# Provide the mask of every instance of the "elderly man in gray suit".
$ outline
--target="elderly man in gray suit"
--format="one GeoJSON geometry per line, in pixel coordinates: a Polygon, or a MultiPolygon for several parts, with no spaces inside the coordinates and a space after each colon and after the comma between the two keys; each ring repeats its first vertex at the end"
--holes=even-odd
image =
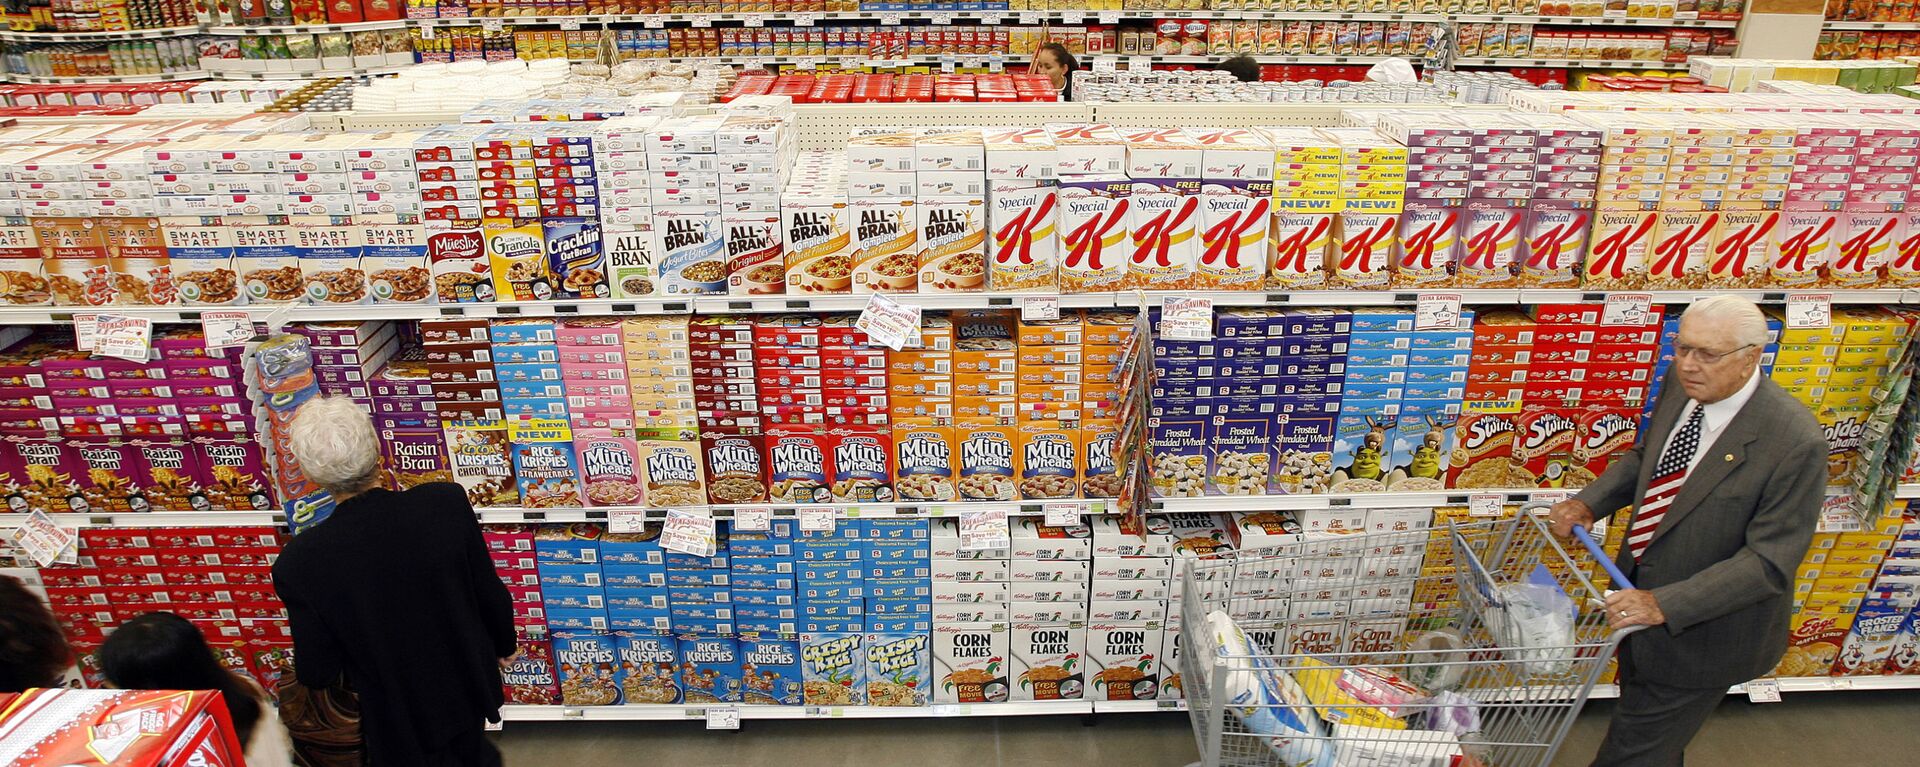
{"type": "Polygon", "coordinates": [[[1814,533],[1828,475],[1828,446],[1813,414],[1757,370],[1768,332],[1762,311],[1744,297],[1718,296],[1693,304],[1682,316],[1672,369],[1640,442],[1573,498],[1556,504],[1549,513],[1554,532],[1565,537],[1573,524],[1590,524],[1625,507],[1629,533],[1616,562],[1637,588],[1615,592],[1605,602],[1613,627],[1645,626],[1624,641],[1619,654],[1620,698],[1594,767],[1663,767],[1684,764],[1684,749],[1732,686],[1768,673],[1783,655],[1788,637],[1794,575],[1814,533]]]}

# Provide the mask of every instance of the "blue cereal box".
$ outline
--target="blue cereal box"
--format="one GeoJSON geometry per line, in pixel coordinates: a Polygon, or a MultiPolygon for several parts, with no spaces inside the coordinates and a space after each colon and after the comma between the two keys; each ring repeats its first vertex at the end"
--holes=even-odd
{"type": "Polygon", "coordinates": [[[928,705],[932,661],[928,634],[917,633],[868,633],[865,638],[866,668],[866,695],[868,704],[875,706],[916,707],[928,705]]]}
{"type": "Polygon", "coordinates": [[[542,221],[549,269],[557,285],[553,291],[553,298],[606,298],[610,296],[599,221],[591,218],[559,218],[542,221]]]}
{"type": "Polygon", "coordinates": [[[544,524],[537,527],[533,544],[541,564],[591,564],[599,561],[599,539],[604,528],[598,524],[579,523],[575,524],[544,524]]]}
{"type": "Polygon", "coordinates": [[[1278,462],[1274,474],[1274,488],[1284,494],[1327,493],[1332,474],[1332,449],[1338,416],[1337,411],[1330,414],[1314,412],[1281,413],[1276,419],[1275,434],[1278,451],[1278,462]]]}
{"type": "Polygon", "coordinates": [[[800,657],[800,642],[793,640],[761,639],[742,639],[738,642],[742,663],[741,669],[743,683],[744,703],[751,704],[798,706],[803,704],[804,679],[800,657]]]}
{"type": "Polygon", "coordinates": [[[553,643],[555,663],[558,668],[562,702],[565,706],[597,706],[618,704],[620,700],[620,687],[617,680],[616,640],[614,636],[604,633],[557,633],[553,643]]]}
{"type": "Polygon", "coordinates": [[[1459,416],[1459,402],[1431,401],[1404,401],[1391,438],[1391,449],[1388,462],[1387,489],[1394,491],[1429,491],[1443,488],[1453,427],[1459,416]]]}
{"type": "Polygon", "coordinates": [[[735,640],[730,637],[681,637],[679,645],[685,703],[737,703],[742,701],[741,680],[741,665],[735,640]]]}
{"type": "Polygon", "coordinates": [[[678,641],[674,636],[653,634],[622,634],[615,637],[620,687],[625,704],[668,704],[679,703],[681,699],[678,653],[678,641]]]}
{"type": "Polygon", "coordinates": [[[860,705],[865,703],[864,691],[866,659],[862,651],[862,635],[855,633],[808,633],[800,636],[800,652],[804,690],[803,701],[806,706],[839,706],[860,705]]]}
{"type": "Polygon", "coordinates": [[[578,508],[584,506],[578,487],[574,453],[571,442],[516,442],[511,445],[516,480],[522,506],[531,509],[560,508],[578,508]]]}
{"type": "Polygon", "coordinates": [[[1395,420],[1398,413],[1398,403],[1367,402],[1347,403],[1339,417],[1332,453],[1333,474],[1329,491],[1337,493],[1354,492],[1376,492],[1384,490],[1395,420]]]}

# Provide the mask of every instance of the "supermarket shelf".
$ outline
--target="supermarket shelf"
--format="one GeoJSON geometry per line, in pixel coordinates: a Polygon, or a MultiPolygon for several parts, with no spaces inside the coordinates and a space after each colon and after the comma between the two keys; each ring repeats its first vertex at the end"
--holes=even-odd
{"type": "Polygon", "coordinates": [[[1188,702],[1182,698],[1172,700],[1120,701],[1093,701],[1093,713],[1142,713],[1165,712],[1188,712],[1188,702]]]}
{"type": "MultiPolygon", "coordinates": [[[[1781,693],[1849,691],[1856,690],[1905,690],[1920,689],[1920,675],[1889,675],[1882,676],[1826,677],[1797,677],[1776,679],[1781,693]]],[[[1590,697],[1597,699],[1610,699],[1619,697],[1619,687],[1613,684],[1597,684],[1590,697]]],[[[1747,685],[1734,685],[1729,690],[1728,695],[1745,695],[1747,685]]]]}
{"type": "Polygon", "coordinates": [[[1534,500],[1560,500],[1570,496],[1575,490],[1549,490],[1522,488],[1489,489],[1458,489],[1424,492],[1401,492],[1239,496],[1215,496],[1191,498],[1161,498],[1154,501],[1157,513],[1202,513],[1339,508],[1381,508],[1467,506],[1473,496],[1503,495],[1503,504],[1522,504],[1534,500]]]}
{"type": "Polygon", "coordinates": [[[43,32],[0,31],[0,41],[60,43],[152,39],[185,36],[202,33],[203,28],[197,25],[187,26],[131,30],[74,32],[47,31],[43,32]]]}
{"type": "MultiPolygon", "coordinates": [[[[1829,294],[1833,304],[1896,304],[1920,302],[1920,290],[1895,289],[1824,290],[1715,290],[1683,291],[1643,291],[1652,294],[1654,304],[1684,304],[1718,295],[1740,295],[1761,304],[1783,304],[1791,294],[1829,294]]],[[[1528,304],[1603,300],[1609,291],[1579,290],[1521,290],[1520,302],[1528,304]]]]}
{"type": "Polygon", "coordinates": [[[214,26],[206,30],[208,34],[227,36],[262,36],[280,34],[312,34],[336,32],[351,32],[406,28],[414,25],[413,20],[403,19],[338,24],[255,26],[214,26]]]}
{"type": "Polygon", "coordinates": [[[98,75],[65,77],[51,76],[38,76],[20,73],[8,73],[3,76],[7,81],[19,83],[52,84],[139,83],[167,82],[206,79],[208,75],[203,71],[196,71],[151,75],[98,75]]]}
{"type": "MultiPolygon", "coordinates": [[[[802,508],[831,508],[838,519],[900,518],[904,517],[925,518],[957,517],[964,513],[1003,509],[1011,515],[1042,515],[1047,505],[1075,504],[1082,515],[1100,515],[1112,512],[1116,507],[1107,499],[1064,499],[1056,501],[946,503],[942,504],[894,503],[834,504],[808,507],[791,504],[747,504],[700,506],[693,509],[707,511],[717,518],[728,519],[741,510],[755,509],[768,511],[777,517],[793,517],[802,508]]],[[[573,509],[525,509],[516,507],[484,509],[476,512],[481,523],[572,522],[590,522],[605,521],[611,512],[641,511],[649,519],[657,520],[666,518],[667,510],[629,506],[573,509]]]]}
{"type": "Polygon", "coordinates": [[[936,718],[976,716],[1004,716],[1082,714],[1094,713],[1097,705],[1089,701],[1041,701],[988,704],[943,704],[920,707],[702,705],[642,705],[591,707],[512,705],[501,707],[502,721],[676,721],[705,720],[710,709],[737,711],[740,719],[936,718]]]}
{"type": "Polygon", "coordinates": [[[234,36],[332,32],[411,27],[443,27],[553,25],[579,26],[642,25],[650,28],[741,24],[748,26],[784,25],[803,26],[826,22],[854,21],[887,24],[929,23],[936,25],[960,23],[1031,25],[1045,23],[1075,24],[1088,23],[1114,24],[1126,19],[1284,20],[1295,21],[1361,21],[1519,23],[1585,26],[1617,26],[1735,28],[1739,22],[1728,20],[1546,16],[1509,14],[1426,14],[1207,10],[1199,11],[1103,10],[955,11],[874,11],[849,12],[620,14],[426,18],[343,24],[276,26],[221,26],[208,29],[211,34],[234,36]]]}
{"type": "Polygon", "coordinates": [[[1500,14],[1452,14],[1450,20],[1460,23],[1523,23],[1562,26],[1627,26],[1711,28],[1736,28],[1740,21],[1734,20],[1575,16],[1543,16],[1500,14]]]}
{"type": "Polygon", "coordinates": [[[207,74],[213,79],[224,80],[280,80],[357,77],[398,73],[413,66],[413,64],[391,66],[329,70],[277,71],[249,71],[209,70],[207,74]]]}
{"type": "Polygon", "coordinates": [[[1671,63],[1647,61],[1588,59],[1540,59],[1518,58],[1456,58],[1453,62],[1454,66],[1531,67],[1549,67],[1660,70],[1686,70],[1689,66],[1684,63],[1671,63]]]}
{"type": "Polygon", "coordinates": [[[1835,30],[1850,31],[1854,30],[1869,31],[1920,31],[1920,22],[1886,22],[1864,21],[1824,21],[1820,27],[1825,30],[1835,30]]]}
{"type": "MultiPolygon", "coordinates": [[[[141,513],[52,514],[48,517],[64,527],[113,527],[124,528],[277,526],[283,523],[284,515],[280,510],[262,511],[157,512],[141,513]]],[[[0,529],[12,528],[25,520],[26,514],[0,514],[0,529]]]]}

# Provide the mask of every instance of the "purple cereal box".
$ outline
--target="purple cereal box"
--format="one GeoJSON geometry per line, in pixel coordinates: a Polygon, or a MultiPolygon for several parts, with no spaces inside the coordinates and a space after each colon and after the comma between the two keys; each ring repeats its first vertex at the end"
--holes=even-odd
{"type": "Polygon", "coordinates": [[[197,457],[209,480],[205,488],[208,501],[215,510],[245,511],[275,509],[271,479],[265,468],[262,450],[258,443],[244,439],[196,439],[194,444],[198,452],[197,457]]]}
{"type": "Polygon", "coordinates": [[[394,489],[403,490],[429,483],[455,481],[443,432],[438,429],[388,429],[381,432],[382,441],[389,486],[394,489]]]}
{"type": "Polygon", "coordinates": [[[1495,288],[1514,287],[1517,283],[1514,269],[1527,211],[1508,200],[1492,199],[1469,199],[1466,204],[1465,219],[1461,237],[1463,245],[1458,272],[1458,286],[1474,288],[1495,288]]]}
{"type": "Polygon", "coordinates": [[[77,477],[88,506],[95,512],[132,512],[148,508],[135,477],[134,468],[138,463],[138,450],[118,439],[69,439],[68,448],[74,452],[85,466],[85,472],[77,477]]]}
{"type": "Polygon", "coordinates": [[[1207,418],[1195,416],[1150,417],[1148,424],[1151,458],[1150,488],[1154,497],[1197,497],[1204,494],[1207,459],[1207,418]]]}
{"type": "Polygon", "coordinates": [[[146,502],[155,511],[207,511],[211,506],[204,489],[206,485],[199,462],[197,452],[188,446],[166,442],[140,440],[133,443],[140,451],[142,473],[137,476],[146,502]]]}
{"type": "Polygon", "coordinates": [[[1520,242],[1521,284],[1526,287],[1572,287],[1578,285],[1592,212],[1590,207],[1566,201],[1534,201],[1530,207],[1523,237],[1520,242]]]}
{"type": "Polygon", "coordinates": [[[556,298],[606,298],[610,295],[598,220],[589,218],[568,218],[564,219],[549,219],[543,222],[548,264],[557,286],[554,292],[556,298]]]}
{"type": "Polygon", "coordinates": [[[4,496],[7,511],[21,513],[38,512],[49,513],[84,513],[90,509],[80,484],[88,473],[78,454],[57,438],[10,437],[0,444],[0,450],[7,454],[3,466],[9,470],[0,491],[4,496]]]}

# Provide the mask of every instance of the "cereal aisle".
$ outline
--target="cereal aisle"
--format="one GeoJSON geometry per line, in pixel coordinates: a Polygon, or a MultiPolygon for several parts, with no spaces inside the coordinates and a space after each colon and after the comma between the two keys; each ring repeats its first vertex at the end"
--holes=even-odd
{"type": "MultiPolygon", "coordinates": [[[[512,608],[519,652],[504,670],[505,720],[942,716],[1186,711],[1204,665],[1181,652],[1203,599],[1251,600],[1239,624],[1251,651],[1326,660],[1429,653],[1475,599],[1455,530],[1510,524],[1593,483],[1646,432],[1671,376],[1688,307],[1719,293],[1751,297],[1767,317],[1758,373],[1816,416],[1828,448],[1819,532],[1794,573],[1790,648],[1766,680],[1783,691],[1920,688],[1920,402],[1912,387],[1920,295],[1920,105],[1912,62],[1713,57],[1716,25],[1697,26],[1700,50],[1647,23],[1685,77],[1583,72],[1546,84],[1518,73],[1431,70],[1420,83],[1231,82],[1217,73],[1098,69],[1075,81],[1099,101],[1061,101],[1044,75],[1013,71],[856,72],[528,60],[410,65],[394,76],[251,82],[0,85],[0,547],[0,562],[50,604],[89,688],[105,685],[97,650],[112,630],[143,612],[172,611],[202,629],[226,666],[271,688],[299,662],[270,568],[287,541],[326,521],[334,505],[290,453],[292,414],[315,397],[349,398],[373,420],[386,489],[455,482],[465,493],[512,608]],[[1261,557],[1395,537],[1319,571],[1258,569],[1261,557]],[[1280,589],[1251,596],[1193,570],[1237,563],[1232,576],[1280,589]],[[1157,101],[1204,93],[1187,118],[1157,101]]],[[[1566,55],[1566,38],[1493,22],[1459,57],[1636,60],[1640,39],[1566,55]]],[[[1302,694],[1339,726],[1420,730],[1427,720],[1301,671],[1302,694]]],[[[1610,583],[1587,550],[1540,572],[1610,583]]],[[[475,28],[402,25],[417,53],[475,28]]],[[[1610,660],[1586,681],[1596,698],[1618,694],[1610,660]]],[[[1618,521],[1593,530],[1612,557],[1630,534],[1618,521]]],[[[132,29],[181,27],[164,2],[132,29]]],[[[1493,703],[1465,701],[1459,716],[1497,718],[1493,703]]],[[[630,46],[624,29],[593,36],[593,46],[630,46]]],[[[1696,3],[1697,21],[1739,18],[1696,3]]]]}

